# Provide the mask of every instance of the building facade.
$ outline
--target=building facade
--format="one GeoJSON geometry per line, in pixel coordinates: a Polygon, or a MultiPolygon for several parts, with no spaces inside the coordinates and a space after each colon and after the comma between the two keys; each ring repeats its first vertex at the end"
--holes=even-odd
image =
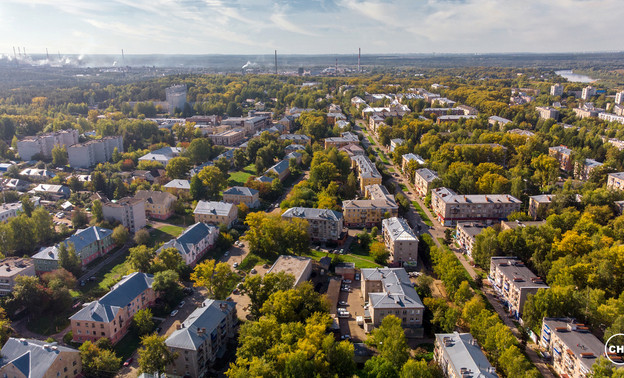
{"type": "Polygon", "coordinates": [[[360,185],[360,190],[364,192],[366,186],[376,184],[382,184],[382,177],[374,164],[370,160],[367,156],[357,155],[351,157],[352,163],[352,167],[356,169],[360,185]]]}
{"type": "Polygon", "coordinates": [[[231,227],[238,217],[238,208],[234,204],[214,201],[199,201],[194,211],[195,221],[198,222],[202,222],[215,225],[222,224],[226,225],[227,227],[231,227]]]}
{"type": "Polygon", "coordinates": [[[217,227],[200,222],[186,228],[180,236],[167,242],[160,247],[157,251],[157,254],[168,248],[175,248],[181,255],[186,265],[194,267],[199,260],[203,257],[205,253],[213,247],[216,242],[219,232],[217,227]]]}
{"type": "Polygon", "coordinates": [[[146,216],[157,219],[163,220],[167,219],[174,214],[174,206],[177,200],[175,196],[170,193],[158,191],[138,190],[136,193],[134,198],[143,200],[145,209],[146,216]]]}
{"type": "Polygon", "coordinates": [[[297,286],[309,280],[311,276],[313,266],[313,262],[311,258],[302,256],[280,255],[275,262],[267,272],[276,274],[281,272],[292,275],[294,278],[293,286],[297,286]]]}
{"type": "Polygon", "coordinates": [[[474,338],[470,333],[461,333],[455,332],[447,334],[435,334],[434,351],[434,359],[442,371],[445,377],[452,378],[465,378],[469,377],[490,378],[497,378],[498,376],[474,338]]]}
{"type": "Polygon", "coordinates": [[[36,136],[28,136],[17,142],[18,154],[22,160],[31,160],[36,155],[40,155],[46,158],[51,158],[52,149],[56,146],[63,146],[68,147],[78,143],[78,130],[74,129],[70,129],[51,133],[48,133],[36,136]]]}
{"type": "Polygon", "coordinates": [[[405,219],[396,217],[393,217],[382,220],[382,232],[385,245],[391,256],[391,261],[395,263],[412,262],[418,262],[418,246],[419,240],[405,219]]]}
{"type": "Polygon", "coordinates": [[[14,203],[3,203],[0,207],[0,222],[7,222],[11,218],[15,217],[21,213],[23,207],[21,202],[14,203]]]}
{"type": "Polygon", "coordinates": [[[64,378],[68,378],[81,376],[82,369],[80,352],[75,349],[59,345],[55,342],[48,342],[34,339],[16,338],[10,337],[0,351],[0,376],[4,377],[19,378],[51,378],[55,377],[64,378]]]}
{"type": "Polygon", "coordinates": [[[91,140],[84,143],[75,144],[67,148],[69,165],[74,168],[88,168],[100,163],[108,162],[112,157],[115,147],[119,153],[124,153],[122,136],[109,136],[98,139],[91,140]]]}
{"type": "Polygon", "coordinates": [[[23,258],[10,257],[0,260],[0,296],[4,296],[12,293],[15,283],[15,278],[22,276],[35,276],[35,268],[33,260],[29,258],[23,258]]]}
{"type": "Polygon", "coordinates": [[[614,173],[609,173],[607,177],[607,188],[611,189],[612,190],[624,190],[624,172],[618,172],[614,173]]]}
{"type": "Polygon", "coordinates": [[[420,168],[415,171],[414,184],[417,194],[422,197],[426,197],[432,188],[432,185],[435,180],[440,178],[439,177],[436,172],[427,168],[420,168]]]}
{"type": "Polygon", "coordinates": [[[133,233],[146,226],[146,214],[144,200],[139,198],[125,197],[116,202],[108,202],[102,204],[103,216],[106,220],[119,222],[133,233]]]}
{"type": "Polygon", "coordinates": [[[541,195],[529,196],[529,206],[528,213],[534,220],[544,218],[552,200],[552,195],[546,194],[541,195]]]}
{"type": "Polygon", "coordinates": [[[282,214],[282,219],[286,219],[290,220],[295,218],[304,219],[308,222],[308,233],[311,241],[318,242],[336,241],[341,239],[344,221],[342,213],[333,210],[312,208],[295,207],[287,210],[282,214]]]}
{"type": "Polygon", "coordinates": [[[223,192],[223,202],[230,203],[237,205],[242,203],[246,204],[250,208],[255,208],[260,205],[259,194],[258,190],[245,187],[241,186],[235,186],[228,189],[223,192]]]}
{"type": "Polygon", "coordinates": [[[481,233],[484,229],[488,227],[486,224],[477,222],[458,222],[457,224],[455,238],[456,236],[456,241],[459,245],[461,249],[466,255],[472,259],[472,253],[476,239],[476,236],[481,233]]]}

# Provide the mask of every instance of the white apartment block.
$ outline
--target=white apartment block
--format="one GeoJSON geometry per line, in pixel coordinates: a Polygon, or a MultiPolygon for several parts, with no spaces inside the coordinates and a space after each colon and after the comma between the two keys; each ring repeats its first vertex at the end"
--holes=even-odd
{"type": "Polygon", "coordinates": [[[557,120],[559,116],[559,110],[551,107],[536,107],[536,110],[539,114],[540,118],[545,119],[553,119],[557,120]]]}
{"type": "Polygon", "coordinates": [[[395,263],[412,262],[418,262],[418,246],[419,240],[405,219],[396,217],[393,217],[382,220],[382,232],[385,245],[391,256],[391,261],[395,263]]]}
{"type": "Polygon", "coordinates": [[[436,172],[427,168],[420,168],[415,171],[414,184],[417,194],[422,197],[426,197],[431,189],[432,184],[435,180],[439,178],[436,172]]]}
{"type": "Polygon", "coordinates": [[[622,105],[624,102],[624,91],[623,91],[616,93],[615,98],[615,104],[620,105],[622,105]]]}
{"type": "Polygon", "coordinates": [[[104,219],[111,221],[117,221],[127,228],[133,233],[146,226],[146,216],[144,200],[139,198],[125,197],[116,202],[111,202],[103,203],[102,207],[104,219]]]}
{"type": "Polygon", "coordinates": [[[452,378],[498,378],[494,368],[489,362],[478,344],[470,333],[461,333],[456,332],[447,334],[435,334],[435,339],[434,358],[445,377],[452,378]]]}
{"type": "Polygon", "coordinates": [[[440,223],[445,226],[455,226],[457,222],[466,221],[473,221],[496,222],[506,219],[508,215],[513,212],[521,210],[522,202],[518,199],[510,195],[505,194],[467,195],[459,195],[450,189],[442,187],[431,190],[432,196],[431,205],[440,223]]]}
{"type": "Polygon", "coordinates": [[[618,172],[616,173],[609,173],[607,179],[607,188],[613,190],[624,190],[624,172],[618,172]]]}
{"type": "Polygon", "coordinates": [[[0,222],[5,222],[9,220],[11,218],[15,217],[20,213],[22,212],[22,204],[21,202],[18,202],[14,203],[5,203],[0,206],[0,222]]]}
{"type": "Polygon", "coordinates": [[[617,122],[621,124],[624,124],[624,116],[614,114],[610,113],[601,113],[597,115],[599,119],[609,122],[617,122]]]}
{"type": "Polygon", "coordinates": [[[557,83],[557,84],[552,85],[550,88],[550,95],[553,96],[559,96],[563,95],[564,87],[563,85],[557,83]]]}
{"type": "Polygon", "coordinates": [[[77,168],[88,168],[98,164],[110,161],[116,147],[119,153],[124,152],[123,147],[123,141],[121,136],[111,136],[100,139],[91,140],[84,143],[76,144],[67,148],[70,167],[77,168]]]}
{"type": "Polygon", "coordinates": [[[18,154],[22,160],[31,160],[34,155],[40,154],[47,158],[51,158],[51,153],[54,146],[64,146],[68,147],[77,143],[78,143],[78,131],[74,129],[70,129],[51,133],[48,133],[36,136],[28,136],[17,142],[18,154]]]}
{"type": "Polygon", "coordinates": [[[581,98],[586,101],[590,99],[591,97],[596,95],[596,88],[591,86],[586,86],[588,87],[583,88],[581,98]]]}
{"type": "Polygon", "coordinates": [[[186,102],[187,94],[187,88],[186,84],[179,84],[166,88],[165,92],[166,94],[166,101],[168,108],[169,113],[173,113],[176,109],[183,110],[184,106],[186,102]]]}

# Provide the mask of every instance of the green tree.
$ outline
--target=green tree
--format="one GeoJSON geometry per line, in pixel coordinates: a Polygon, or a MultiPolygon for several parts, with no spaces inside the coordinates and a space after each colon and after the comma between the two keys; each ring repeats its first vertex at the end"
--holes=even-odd
{"type": "Polygon", "coordinates": [[[409,358],[409,347],[407,343],[404,331],[401,325],[401,320],[397,317],[393,315],[389,315],[383,318],[383,319],[380,327],[373,330],[370,336],[366,341],[367,344],[375,347],[379,352],[381,357],[385,358],[398,368],[402,367],[409,358]]]}
{"type": "Polygon", "coordinates": [[[292,289],[286,290],[278,291],[270,295],[263,305],[261,311],[262,315],[274,316],[279,323],[303,321],[318,312],[327,313],[329,310],[329,306],[325,297],[316,292],[310,282],[305,282],[292,289]]]}
{"type": "Polygon", "coordinates": [[[155,334],[143,336],[141,340],[141,347],[138,351],[139,372],[152,373],[158,373],[165,372],[167,365],[173,363],[177,357],[177,353],[171,352],[165,343],[165,337],[158,336],[156,333],[155,334]]]}
{"type": "Polygon", "coordinates": [[[206,138],[197,138],[193,139],[187,148],[184,152],[183,155],[189,158],[193,164],[200,164],[204,163],[208,161],[212,155],[212,144],[210,139],[206,138]]]}
{"type": "Polygon", "coordinates": [[[144,245],[141,245],[136,247],[130,248],[129,253],[126,260],[132,268],[137,270],[140,272],[146,273],[150,271],[152,263],[152,260],[155,256],[155,252],[153,248],[148,247],[144,245]]]}
{"type": "Polygon", "coordinates": [[[6,312],[4,308],[0,307],[0,343],[5,344],[8,339],[12,331],[11,323],[10,319],[7,318],[7,316],[6,312]]]}
{"type": "Polygon", "coordinates": [[[27,310],[39,315],[44,309],[43,303],[45,294],[44,289],[38,277],[34,276],[18,276],[15,280],[15,284],[13,290],[13,298],[18,306],[24,306],[27,310]]]}
{"type": "Polygon", "coordinates": [[[386,265],[387,261],[390,256],[390,254],[383,243],[374,240],[370,247],[370,254],[374,259],[375,263],[382,265],[386,265]]]}
{"type": "Polygon", "coordinates": [[[163,271],[168,270],[172,270],[181,275],[186,266],[185,262],[180,253],[176,248],[167,248],[163,250],[154,258],[152,268],[152,272],[163,271]]]}
{"type": "Polygon", "coordinates": [[[227,184],[227,176],[220,170],[214,166],[207,166],[202,169],[197,175],[197,176],[201,181],[204,186],[204,191],[208,199],[217,199],[221,191],[226,188],[227,184]]]}
{"type": "Polygon", "coordinates": [[[469,284],[468,281],[462,281],[459,287],[455,293],[454,300],[455,303],[459,306],[463,306],[473,295],[472,289],[471,289],[469,284]]]}
{"type": "Polygon", "coordinates": [[[201,180],[198,176],[199,175],[196,175],[191,178],[190,183],[190,195],[192,199],[198,201],[206,198],[206,196],[203,184],[201,180]]]}
{"type": "Polygon", "coordinates": [[[132,319],[132,324],[135,328],[140,336],[144,335],[151,332],[154,328],[153,316],[151,310],[148,308],[142,309],[136,312],[132,319]]]}
{"type": "Polygon", "coordinates": [[[150,234],[147,230],[143,229],[141,229],[136,232],[133,239],[134,239],[135,244],[140,245],[146,245],[149,243],[150,239],[150,234]]]}
{"type": "Polygon", "coordinates": [[[94,200],[92,204],[92,208],[91,211],[93,216],[96,223],[98,223],[102,222],[103,218],[103,213],[102,204],[100,200],[94,200]]]}
{"type": "Polygon", "coordinates": [[[86,213],[81,209],[75,209],[72,213],[71,221],[74,228],[77,229],[84,227],[88,222],[88,217],[86,213]]]}
{"type": "Polygon", "coordinates": [[[166,172],[167,176],[171,179],[184,179],[187,175],[191,167],[191,162],[189,158],[185,157],[175,157],[170,159],[166,167],[166,172]]]}
{"type": "Polygon", "coordinates": [[[219,263],[214,260],[208,260],[196,265],[191,275],[191,279],[196,287],[204,287],[208,290],[208,298],[224,300],[227,297],[234,283],[238,278],[236,274],[231,270],[230,266],[226,263],[221,262],[219,263]]]}
{"type": "Polygon", "coordinates": [[[86,376],[99,378],[112,377],[116,375],[117,371],[121,365],[121,358],[116,356],[112,350],[102,349],[90,341],[85,341],[79,348],[83,370],[86,376]]]}
{"type": "Polygon", "coordinates": [[[425,360],[418,361],[413,359],[409,359],[403,366],[399,374],[399,378],[413,378],[417,377],[422,378],[437,378],[439,375],[435,373],[434,369],[433,369],[427,364],[425,360]]]}
{"type": "Polygon", "coordinates": [[[82,265],[81,260],[76,253],[74,243],[69,243],[61,242],[58,246],[58,263],[60,267],[78,276],[82,269],[82,265]]]}
{"type": "Polygon", "coordinates": [[[167,270],[163,271],[159,271],[154,274],[153,289],[158,292],[162,294],[162,297],[167,299],[168,303],[177,303],[181,295],[182,291],[179,282],[179,277],[178,273],[172,270],[167,270]]]}
{"type": "Polygon", "coordinates": [[[129,235],[128,229],[126,228],[122,225],[118,225],[118,226],[114,228],[112,235],[113,240],[115,244],[119,246],[123,245],[128,241],[129,235]]]}
{"type": "Polygon", "coordinates": [[[256,212],[248,214],[245,223],[250,227],[243,238],[249,242],[250,252],[265,258],[274,258],[283,254],[294,254],[299,255],[309,250],[308,222],[304,219],[296,218],[289,221],[281,218],[279,215],[270,215],[263,212],[256,212]]]}
{"type": "Polygon", "coordinates": [[[364,368],[364,372],[366,375],[366,377],[373,378],[398,378],[397,368],[391,361],[386,358],[382,356],[374,356],[366,362],[364,368]]]}
{"type": "Polygon", "coordinates": [[[24,195],[21,199],[22,207],[22,211],[29,217],[31,217],[31,215],[34,210],[34,206],[32,202],[28,196],[24,195]]]}
{"type": "Polygon", "coordinates": [[[234,164],[236,168],[240,169],[246,166],[247,162],[247,158],[245,152],[241,149],[236,149],[234,152],[234,164]]]}
{"type": "Polygon", "coordinates": [[[42,207],[38,207],[37,209],[32,212],[31,217],[35,230],[36,239],[38,243],[44,243],[52,239],[55,235],[55,230],[53,220],[51,214],[42,207]]]}
{"type": "Polygon", "coordinates": [[[249,275],[243,284],[242,291],[244,293],[249,297],[251,303],[249,307],[250,313],[256,320],[260,315],[260,311],[263,305],[272,294],[278,291],[288,290],[292,288],[294,283],[294,276],[283,272],[271,273],[267,274],[263,277],[260,275],[249,275]]]}
{"type": "Polygon", "coordinates": [[[63,146],[57,145],[52,148],[52,162],[54,166],[59,167],[67,165],[68,161],[68,157],[67,150],[65,146],[63,146]]]}

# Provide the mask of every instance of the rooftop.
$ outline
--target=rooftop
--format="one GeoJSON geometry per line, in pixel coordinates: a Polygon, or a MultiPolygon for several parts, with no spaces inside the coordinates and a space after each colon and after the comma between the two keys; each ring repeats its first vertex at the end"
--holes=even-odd
{"type": "Polygon", "coordinates": [[[457,225],[457,229],[460,230],[468,235],[473,238],[475,237],[482,232],[484,228],[490,227],[487,225],[482,223],[474,222],[458,222],[457,225]]]}
{"type": "Polygon", "coordinates": [[[0,260],[0,277],[11,277],[17,275],[21,275],[21,271],[22,272],[32,266],[33,266],[33,261],[29,258],[25,258],[10,257],[0,260]]]}
{"type": "Polygon", "coordinates": [[[174,179],[162,187],[169,189],[183,189],[190,190],[190,182],[189,180],[181,179],[174,179]]]}
{"type": "Polygon", "coordinates": [[[437,172],[434,171],[427,168],[420,168],[415,171],[415,174],[421,177],[427,182],[431,182],[438,178],[437,172]]]}
{"type": "Polygon", "coordinates": [[[615,178],[615,179],[624,180],[624,172],[618,172],[614,173],[609,173],[608,176],[611,176],[615,178]]]}
{"type": "Polygon", "coordinates": [[[194,214],[211,214],[224,216],[228,216],[235,205],[228,203],[216,201],[199,201],[194,211],[194,214]]]}
{"type": "Polygon", "coordinates": [[[382,220],[382,229],[387,231],[390,237],[393,241],[400,240],[413,240],[418,241],[417,237],[405,219],[396,217],[393,217],[382,220]]]}
{"type": "Polygon", "coordinates": [[[459,195],[450,189],[442,187],[444,188],[437,188],[432,190],[432,192],[438,194],[445,203],[464,204],[477,203],[475,204],[498,203],[516,203],[521,204],[520,200],[510,195],[502,194],[485,194],[459,195]]]}
{"type": "Polygon", "coordinates": [[[487,359],[479,346],[474,339],[471,334],[454,332],[447,334],[435,334],[436,340],[443,349],[448,361],[453,368],[457,376],[461,376],[462,369],[468,369],[463,372],[469,371],[473,373],[470,377],[494,378],[498,377],[494,369],[487,359]]]}
{"type": "Polygon", "coordinates": [[[501,273],[518,288],[547,288],[549,287],[541,278],[537,276],[520,260],[514,257],[500,256],[495,256],[491,258],[491,264],[496,266],[501,273]]]}
{"type": "MultiPolygon", "coordinates": [[[[589,331],[589,329],[582,324],[576,323],[573,319],[557,318],[543,318],[544,325],[558,336],[565,345],[568,352],[573,354],[580,363],[590,370],[592,365],[596,362],[598,357],[604,355],[605,346],[600,340],[589,331]]],[[[562,350],[555,352],[563,353],[567,352],[562,350]]]]}
{"type": "Polygon", "coordinates": [[[309,277],[304,277],[304,273],[306,272],[308,266],[312,264],[312,260],[308,257],[296,256],[284,255],[280,255],[273,265],[266,273],[275,273],[284,272],[293,275],[295,279],[294,285],[297,285],[305,280],[309,277]]]}
{"type": "Polygon", "coordinates": [[[425,160],[419,155],[413,154],[414,153],[410,153],[402,155],[402,159],[406,161],[416,161],[418,164],[422,165],[426,164],[425,160]]]}
{"type": "Polygon", "coordinates": [[[260,192],[258,190],[242,186],[234,186],[224,191],[223,194],[234,195],[250,196],[254,196],[260,192]]]}
{"type": "Polygon", "coordinates": [[[401,268],[370,268],[366,269],[361,269],[362,280],[381,281],[384,292],[374,293],[369,293],[369,302],[372,308],[403,308],[407,307],[414,308],[414,307],[425,308],[421,300],[414,288],[405,269],[401,268]]]}
{"type": "Polygon", "coordinates": [[[172,248],[177,249],[183,256],[192,253],[192,247],[198,244],[198,243],[211,235],[219,232],[217,227],[200,222],[199,222],[186,228],[181,235],[176,238],[169,241],[161,246],[157,251],[158,254],[165,249],[172,248]]]}
{"type": "Polygon", "coordinates": [[[342,213],[333,210],[325,209],[312,208],[298,207],[293,207],[285,211],[282,215],[283,219],[284,217],[290,218],[294,217],[308,219],[331,220],[339,221],[343,217],[342,213]]]}
{"type": "Polygon", "coordinates": [[[171,194],[167,192],[155,191],[142,190],[138,190],[135,195],[135,198],[143,199],[149,203],[161,204],[165,204],[169,201],[175,201],[176,197],[171,194]]]}
{"type": "Polygon", "coordinates": [[[48,371],[59,356],[60,352],[73,352],[78,353],[78,350],[43,341],[32,339],[19,339],[10,337],[2,348],[0,362],[0,369],[8,364],[13,364],[25,377],[34,378],[41,378],[45,376],[49,376],[48,371]]]}

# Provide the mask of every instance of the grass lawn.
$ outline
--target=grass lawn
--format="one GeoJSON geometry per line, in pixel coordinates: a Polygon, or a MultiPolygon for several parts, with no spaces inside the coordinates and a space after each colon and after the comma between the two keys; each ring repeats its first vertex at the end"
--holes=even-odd
{"type": "Polygon", "coordinates": [[[248,272],[254,267],[260,264],[267,264],[270,262],[269,261],[251,253],[250,252],[240,264],[238,269],[248,272]]]}
{"type": "Polygon", "coordinates": [[[129,273],[130,267],[125,262],[127,254],[122,254],[107,264],[94,276],[96,280],[92,281],[88,280],[84,286],[80,286],[79,289],[83,295],[84,299],[89,300],[92,298],[101,296],[104,293],[109,290],[109,288],[121,279],[125,275],[129,273]]]}
{"type": "Polygon", "coordinates": [[[400,187],[403,192],[406,193],[409,191],[408,187],[404,184],[400,183],[402,184],[399,184],[400,187]]]}
{"type": "Polygon", "coordinates": [[[420,216],[423,222],[427,225],[432,227],[433,225],[432,221],[429,218],[425,212],[421,207],[417,201],[413,201],[412,204],[414,208],[420,216]]]}
{"type": "Polygon", "coordinates": [[[75,309],[70,309],[70,311],[66,311],[61,313],[45,314],[34,316],[28,321],[26,326],[30,331],[47,336],[59,332],[69,325],[70,322],[68,318],[70,316],[75,312],[75,309]]]}
{"type": "Polygon", "coordinates": [[[255,167],[252,163],[241,170],[236,172],[231,173],[228,182],[229,186],[242,186],[247,180],[250,176],[255,175],[255,167]]]}
{"type": "Polygon", "coordinates": [[[121,357],[122,362],[126,360],[131,357],[135,350],[139,348],[141,340],[139,336],[131,326],[127,334],[114,346],[114,350],[117,356],[121,357]]]}
{"type": "MultiPolygon", "coordinates": [[[[372,261],[372,258],[369,256],[362,256],[351,254],[347,254],[343,255],[339,255],[344,262],[350,262],[354,263],[357,268],[370,268],[379,267],[379,265],[372,261]]],[[[330,257],[335,256],[332,254],[327,254],[327,252],[321,251],[317,251],[312,249],[305,255],[317,261],[326,256],[330,257]]]]}
{"type": "Polygon", "coordinates": [[[372,137],[367,135],[367,138],[371,145],[374,145],[375,144],[373,139],[372,138],[372,137]]]}
{"type": "Polygon", "coordinates": [[[153,247],[159,244],[170,240],[178,236],[183,232],[184,228],[179,226],[173,225],[166,225],[152,230],[150,234],[150,240],[149,245],[153,247]]]}

